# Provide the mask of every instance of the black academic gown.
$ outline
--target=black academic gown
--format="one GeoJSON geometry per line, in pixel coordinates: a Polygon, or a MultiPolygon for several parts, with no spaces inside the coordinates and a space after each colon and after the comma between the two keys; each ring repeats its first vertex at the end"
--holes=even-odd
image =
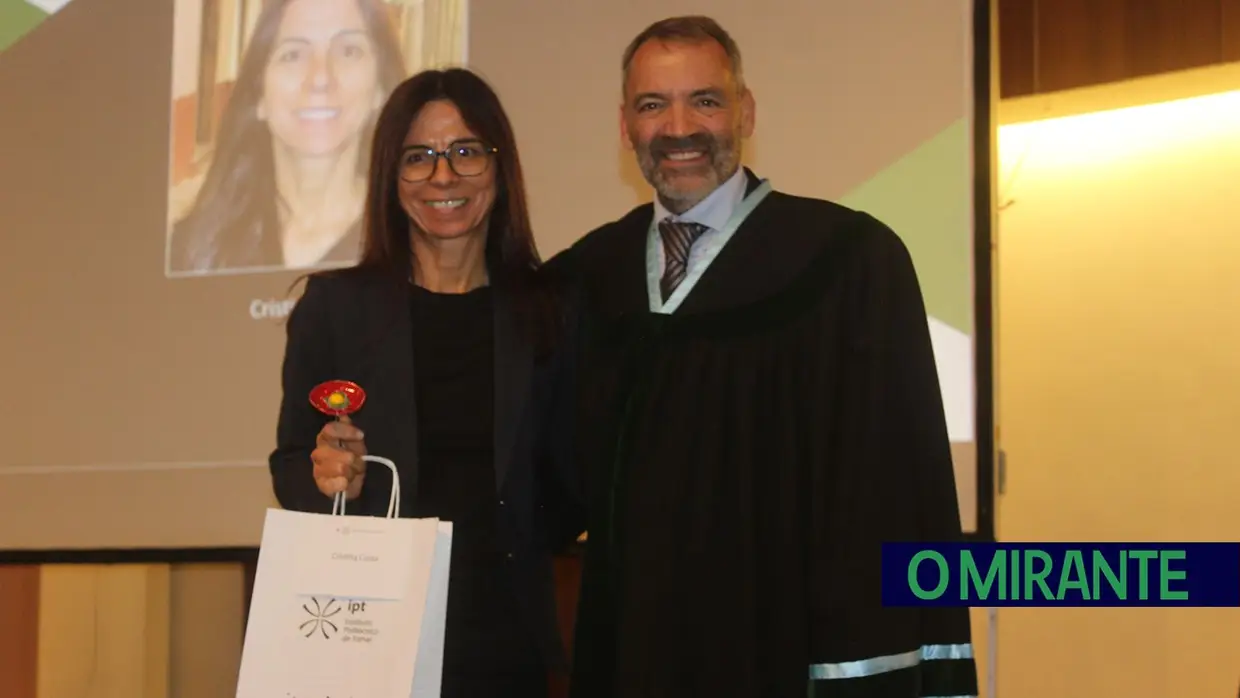
{"type": "Polygon", "coordinates": [[[578,447],[593,501],[575,644],[572,690],[575,698],[748,698],[972,696],[977,692],[967,609],[884,608],[881,602],[880,551],[886,541],[956,541],[961,535],[951,455],[923,301],[909,254],[899,238],[875,218],[832,203],[773,192],[753,211],[672,316],[648,312],[644,251],[653,208],[649,203],[592,232],[549,263],[548,269],[574,281],[581,295],[578,447]]]}

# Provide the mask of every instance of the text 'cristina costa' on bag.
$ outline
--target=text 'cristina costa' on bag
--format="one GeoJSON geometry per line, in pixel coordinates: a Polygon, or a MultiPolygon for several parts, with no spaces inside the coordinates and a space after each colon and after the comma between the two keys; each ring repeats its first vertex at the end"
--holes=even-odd
{"type": "Polygon", "coordinates": [[[332,554],[332,559],[356,562],[378,562],[380,558],[376,555],[366,554],[342,553],[337,552],[332,554]]]}

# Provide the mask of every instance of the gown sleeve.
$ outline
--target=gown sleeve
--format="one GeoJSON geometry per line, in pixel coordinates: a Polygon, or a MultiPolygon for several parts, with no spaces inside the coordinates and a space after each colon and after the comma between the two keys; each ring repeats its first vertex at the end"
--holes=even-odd
{"type": "Polygon", "coordinates": [[[308,398],[313,387],[332,376],[331,325],[328,319],[328,300],[321,277],[311,276],[307,281],[304,293],[288,316],[286,328],[286,346],[282,366],[282,394],[277,421],[276,448],[268,457],[274,493],[280,505],[285,509],[315,513],[331,513],[333,500],[319,491],[313,477],[313,466],[309,456],[315,447],[317,435],[327,418],[315,410],[308,398]]]}
{"type": "Polygon", "coordinates": [[[809,576],[809,697],[814,698],[886,698],[974,697],[978,693],[968,607],[885,608],[881,600],[881,547],[884,542],[951,543],[962,539],[952,457],[925,308],[912,260],[902,241],[889,228],[866,216],[857,262],[847,281],[849,329],[842,360],[833,375],[838,382],[829,443],[811,478],[809,576]]]}
{"type": "Polygon", "coordinates": [[[542,494],[541,506],[545,512],[552,550],[558,552],[575,542],[586,527],[585,501],[575,449],[576,419],[575,403],[578,353],[578,303],[575,291],[565,283],[557,289],[562,318],[554,359],[545,440],[547,444],[543,471],[540,478],[542,494]]]}

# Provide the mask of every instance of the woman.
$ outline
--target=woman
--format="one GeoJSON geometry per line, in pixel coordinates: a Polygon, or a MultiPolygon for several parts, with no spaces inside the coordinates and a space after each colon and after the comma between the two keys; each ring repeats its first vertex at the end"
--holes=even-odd
{"type": "Polygon", "coordinates": [[[443,697],[546,697],[547,671],[564,665],[556,620],[551,558],[553,547],[570,542],[581,531],[568,464],[566,392],[567,354],[557,348],[564,326],[555,293],[540,286],[537,254],[528,216],[521,168],[510,124],[494,92],[474,73],[457,69],[421,73],[397,87],[381,113],[376,128],[366,202],[363,257],[355,268],[314,273],[289,318],[277,447],[270,460],[276,495],[284,508],[329,513],[334,494],[347,492],[349,513],[384,515],[392,482],[385,468],[366,469],[358,455],[370,452],[398,463],[402,493],[402,517],[438,517],[454,524],[443,686],[443,697]],[[330,423],[308,403],[312,386],[330,379],[354,380],[368,393],[366,402],[349,423],[330,423]]]}
{"type": "Polygon", "coordinates": [[[365,190],[366,154],[376,113],[397,83],[407,75],[385,2],[378,0],[277,0],[264,5],[224,110],[211,162],[187,213],[173,227],[168,263],[170,273],[250,270],[260,271],[348,264],[357,260],[360,217],[365,190]]]}

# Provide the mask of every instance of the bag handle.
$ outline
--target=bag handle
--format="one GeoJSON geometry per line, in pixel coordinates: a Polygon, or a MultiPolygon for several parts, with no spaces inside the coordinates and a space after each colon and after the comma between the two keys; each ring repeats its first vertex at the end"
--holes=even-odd
{"type": "MultiPolygon", "coordinates": [[[[388,459],[371,455],[360,456],[363,461],[380,463],[386,466],[392,473],[392,485],[386,518],[397,518],[400,504],[400,485],[398,472],[395,463],[388,459]]],[[[339,492],[334,496],[332,515],[345,515],[345,492],[339,492]]]]}

